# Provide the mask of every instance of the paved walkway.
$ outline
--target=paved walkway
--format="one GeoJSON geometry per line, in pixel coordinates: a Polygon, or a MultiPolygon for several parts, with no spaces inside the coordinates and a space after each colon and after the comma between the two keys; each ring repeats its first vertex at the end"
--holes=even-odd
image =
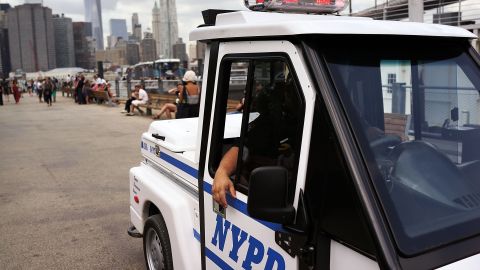
{"type": "Polygon", "coordinates": [[[121,107],[112,108],[102,105],[77,105],[69,98],[58,97],[53,107],[47,107],[45,103],[38,103],[38,99],[25,94],[19,105],[15,105],[10,95],[10,102],[0,107],[0,269],[145,269],[142,248],[142,240],[130,238],[125,232],[129,223],[129,187],[128,176],[129,168],[137,165],[141,159],[139,145],[141,133],[146,131],[152,120],[146,117],[126,117],[120,113],[121,107]]]}

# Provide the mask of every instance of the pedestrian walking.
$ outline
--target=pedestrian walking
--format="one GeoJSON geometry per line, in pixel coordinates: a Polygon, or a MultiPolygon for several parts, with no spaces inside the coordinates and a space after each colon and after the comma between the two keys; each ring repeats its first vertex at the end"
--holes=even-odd
{"type": "Polygon", "coordinates": [[[42,80],[39,78],[36,83],[36,87],[37,93],[39,99],[39,103],[41,103],[44,101],[42,100],[43,94],[43,89],[42,80]]]}
{"type": "Polygon", "coordinates": [[[80,75],[79,79],[76,86],[76,90],[77,102],[80,106],[80,104],[85,104],[85,99],[83,94],[83,90],[85,81],[85,77],[82,75],[80,75]]]}
{"type": "Polygon", "coordinates": [[[13,94],[15,100],[15,104],[18,104],[20,100],[21,94],[20,89],[17,84],[17,80],[13,80],[12,84],[12,88],[13,94]]]}
{"type": "Polygon", "coordinates": [[[7,102],[9,102],[9,97],[10,91],[8,83],[8,82],[9,81],[4,78],[1,83],[3,87],[3,95],[7,97],[6,98],[7,102]]]}
{"type": "Polygon", "coordinates": [[[32,97],[33,83],[34,85],[32,78],[30,81],[29,79],[26,83],[27,91],[30,97],[31,95],[32,97]]]}
{"type": "Polygon", "coordinates": [[[0,106],[3,106],[3,85],[1,81],[0,82],[0,106]]]}
{"type": "Polygon", "coordinates": [[[52,80],[51,81],[50,77],[47,77],[43,85],[43,90],[44,100],[47,104],[47,106],[52,106],[52,94],[54,86],[52,80]]]}
{"type": "Polygon", "coordinates": [[[53,102],[56,103],[56,95],[58,87],[58,78],[57,80],[54,76],[52,83],[53,81],[52,97],[53,102]]]}

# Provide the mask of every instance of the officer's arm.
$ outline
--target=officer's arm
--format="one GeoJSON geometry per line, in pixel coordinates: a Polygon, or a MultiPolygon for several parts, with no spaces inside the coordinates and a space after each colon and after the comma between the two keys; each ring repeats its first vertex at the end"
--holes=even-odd
{"type": "Polygon", "coordinates": [[[233,183],[229,177],[235,173],[238,155],[239,148],[236,146],[232,146],[223,157],[215,174],[212,190],[213,199],[217,202],[224,207],[227,207],[226,192],[229,191],[232,196],[236,197],[235,189],[233,183]]]}

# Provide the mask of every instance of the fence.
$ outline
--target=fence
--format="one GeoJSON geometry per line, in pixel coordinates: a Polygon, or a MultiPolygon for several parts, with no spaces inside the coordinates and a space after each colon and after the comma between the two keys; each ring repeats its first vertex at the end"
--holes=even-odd
{"type": "Polygon", "coordinates": [[[131,80],[129,81],[123,80],[121,81],[116,81],[115,84],[116,95],[120,98],[128,98],[135,85],[141,84],[148,93],[163,93],[167,92],[170,88],[175,88],[180,81],[178,80],[131,80]]]}

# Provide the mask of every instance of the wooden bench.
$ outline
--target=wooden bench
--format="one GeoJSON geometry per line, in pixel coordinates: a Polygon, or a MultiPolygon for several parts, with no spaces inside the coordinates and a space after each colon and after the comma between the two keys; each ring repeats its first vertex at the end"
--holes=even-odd
{"type": "Polygon", "coordinates": [[[108,94],[108,92],[104,91],[92,91],[92,93],[97,102],[97,104],[101,104],[103,102],[108,105],[111,106],[115,106],[115,104],[112,100],[108,94]]]}
{"type": "MultiPolygon", "coordinates": [[[[148,94],[149,98],[148,103],[146,104],[139,105],[138,107],[147,109],[146,110],[146,114],[148,115],[152,115],[152,110],[160,110],[164,104],[168,103],[172,103],[175,104],[177,98],[176,95],[168,94],[167,93],[163,94],[154,94],[150,93],[148,94]]],[[[239,101],[237,100],[233,100],[229,99],[227,102],[227,112],[231,112],[236,110],[236,106],[238,105],[239,101]]]]}
{"type": "Polygon", "coordinates": [[[410,115],[403,114],[389,113],[385,113],[384,116],[384,120],[385,134],[390,135],[395,135],[400,137],[402,141],[409,141],[408,132],[410,124],[410,115]]]}
{"type": "Polygon", "coordinates": [[[154,94],[150,93],[149,95],[148,93],[149,99],[147,104],[138,105],[140,106],[138,107],[145,108],[146,108],[147,112],[147,115],[152,115],[152,111],[153,109],[158,110],[160,110],[162,106],[166,103],[171,103],[175,104],[176,99],[176,95],[166,94],[154,94]]]}

